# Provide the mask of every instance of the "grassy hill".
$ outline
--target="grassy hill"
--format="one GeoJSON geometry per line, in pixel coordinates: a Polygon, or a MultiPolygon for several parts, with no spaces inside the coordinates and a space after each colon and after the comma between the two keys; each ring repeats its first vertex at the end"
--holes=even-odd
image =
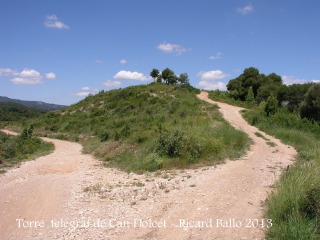
{"type": "Polygon", "coordinates": [[[26,119],[35,118],[45,113],[45,111],[33,109],[17,103],[9,102],[0,102],[0,121],[20,121],[26,119]]]}
{"type": "Polygon", "coordinates": [[[243,133],[233,128],[223,119],[216,106],[211,105],[196,99],[197,90],[187,85],[169,85],[152,83],[148,85],[129,87],[124,89],[102,92],[93,96],[89,96],[83,100],[61,111],[48,113],[33,122],[36,133],[48,136],[79,141],[84,145],[85,152],[92,153],[103,160],[105,165],[118,167],[128,171],[151,171],[176,167],[185,167],[195,164],[215,164],[222,161],[226,158],[237,158],[246,150],[249,144],[249,138],[243,133]]]}
{"type": "Polygon", "coordinates": [[[55,104],[52,104],[39,101],[29,101],[16,99],[12,99],[7,97],[0,96],[0,103],[15,103],[20,104],[27,107],[34,109],[45,111],[51,111],[63,109],[67,107],[67,106],[55,104]]]}

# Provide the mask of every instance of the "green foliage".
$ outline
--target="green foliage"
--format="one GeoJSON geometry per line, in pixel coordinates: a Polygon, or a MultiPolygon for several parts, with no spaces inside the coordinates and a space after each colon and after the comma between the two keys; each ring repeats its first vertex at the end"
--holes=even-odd
{"type": "Polygon", "coordinates": [[[271,95],[272,96],[269,96],[266,103],[265,108],[264,110],[267,116],[274,115],[276,112],[278,108],[278,102],[275,96],[271,95]]]}
{"type": "Polygon", "coordinates": [[[261,86],[258,90],[258,92],[256,98],[258,102],[265,101],[267,101],[268,97],[272,95],[275,96],[278,101],[281,101],[280,96],[281,95],[280,93],[282,89],[282,85],[281,84],[277,82],[275,83],[271,81],[267,81],[266,83],[261,86]]]}
{"type": "Polygon", "coordinates": [[[189,78],[187,73],[183,73],[179,75],[178,80],[181,84],[188,84],[189,86],[189,78]]]}
{"type": "Polygon", "coordinates": [[[105,141],[109,140],[110,136],[110,133],[108,131],[104,131],[104,132],[100,134],[100,140],[101,142],[105,142],[105,141]]]}
{"type": "Polygon", "coordinates": [[[249,143],[248,136],[234,129],[224,121],[216,107],[199,100],[196,96],[200,91],[187,84],[166,85],[166,84],[151,83],[146,85],[130,87],[123,89],[101,92],[94,96],[90,96],[61,112],[49,113],[34,121],[35,134],[47,134],[47,136],[56,136],[73,139],[78,136],[79,141],[83,143],[85,152],[92,153],[104,160],[105,165],[118,167],[127,171],[147,171],[182,167],[186,167],[193,163],[214,164],[221,161],[226,157],[235,158],[245,151],[249,143]],[[161,124],[162,132],[158,132],[161,124]],[[228,150],[232,145],[232,151],[228,150]]]}
{"type": "Polygon", "coordinates": [[[17,103],[9,102],[0,102],[0,121],[20,121],[26,119],[35,118],[45,113],[44,111],[40,110],[33,109],[17,103]]]}
{"type": "Polygon", "coordinates": [[[258,89],[262,84],[264,80],[265,76],[259,73],[259,70],[255,68],[251,67],[246,69],[245,69],[243,73],[238,77],[229,81],[228,85],[227,83],[227,88],[230,93],[232,93],[232,95],[235,99],[239,99],[245,102],[249,87],[252,87],[253,93],[254,91],[254,96],[256,96],[258,89]]]}
{"type": "Polygon", "coordinates": [[[267,141],[269,141],[269,139],[264,136],[264,135],[259,132],[255,132],[255,134],[256,136],[261,138],[267,141]]]}
{"type": "Polygon", "coordinates": [[[30,158],[38,156],[47,154],[54,149],[53,144],[47,143],[38,138],[32,137],[32,128],[29,127],[24,129],[23,133],[18,136],[10,136],[0,131],[0,169],[12,166],[24,160],[28,160],[30,158]]]}
{"type": "Polygon", "coordinates": [[[308,90],[312,85],[312,83],[306,83],[304,84],[295,84],[287,86],[285,98],[284,100],[287,101],[287,105],[285,106],[292,112],[299,112],[299,108],[301,104],[304,100],[304,98],[308,90]]]}
{"type": "Polygon", "coordinates": [[[239,100],[234,98],[233,94],[229,92],[226,91],[214,90],[213,91],[209,91],[209,95],[210,99],[221,102],[224,102],[233,105],[245,108],[250,108],[254,106],[254,104],[239,100]]]}
{"type": "Polygon", "coordinates": [[[265,101],[261,101],[258,107],[258,109],[260,112],[261,113],[265,115],[266,114],[265,110],[266,106],[266,102],[265,101]]]}
{"type": "Polygon", "coordinates": [[[301,107],[301,117],[304,118],[304,117],[313,120],[320,121],[320,84],[318,83],[319,84],[314,84],[309,88],[301,107]]]}
{"type": "MultiPolygon", "coordinates": [[[[279,96],[279,102],[283,97],[282,80],[280,76],[274,73],[272,73],[267,76],[263,74],[260,74],[258,69],[252,67],[246,68],[242,74],[236,78],[229,81],[227,88],[231,95],[235,100],[239,99],[246,102],[248,94],[252,95],[252,93],[248,91],[251,87],[253,93],[253,97],[258,103],[262,101],[267,101],[268,96],[272,95],[279,96]]],[[[252,99],[252,96],[249,97],[252,99]]]]}
{"type": "Polygon", "coordinates": [[[162,75],[160,73],[156,79],[157,84],[158,83],[162,83],[162,75]]]}
{"type": "MultiPolygon", "coordinates": [[[[284,106],[292,112],[299,112],[301,117],[315,120],[320,122],[320,90],[319,84],[306,83],[304,84],[295,84],[288,86],[284,85],[280,76],[274,73],[272,73],[267,76],[259,73],[258,69],[254,68],[247,68],[241,75],[234,79],[230,80],[227,85],[228,93],[228,97],[237,100],[246,101],[254,99],[259,103],[267,100],[272,94],[276,99],[279,105],[284,106]],[[253,99],[252,97],[252,91],[253,93],[253,99]]],[[[273,105],[269,110],[270,105],[268,104],[266,111],[267,115],[272,114],[276,108],[273,105]]],[[[235,101],[234,104],[241,105],[235,101]]],[[[225,101],[231,103],[228,99],[225,101]]]]}
{"type": "Polygon", "coordinates": [[[239,94],[238,90],[234,89],[236,90],[232,90],[230,93],[230,97],[231,97],[236,100],[240,99],[239,98],[239,94]]]}
{"type": "Polygon", "coordinates": [[[155,151],[161,155],[165,155],[169,157],[178,157],[182,156],[183,152],[186,149],[183,149],[184,142],[186,138],[184,133],[178,130],[177,130],[172,133],[170,133],[167,131],[161,131],[157,140],[155,151]]]}
{"type": "Polygon", "coordinates": [[[155,68],[151,70],[153,71],[150,72],[150,76],[154,79],[155,82],[157,78],[158,77],[160,72],[159,71],[159,70],[155,68]]]}
{"type": "Polygon", "coordinates": [[[32,123],[29,127],[25,127],[22,132],[19,136],[19,138],[24,139],[32,138],[34,127],[32,123]]]}
{"type": "Polygon", "coordinates": [[[253,89],[251,85],[248,90],[248,93],[246,97],[246,101],[250,103],[253,103],[255,101],[254,96],[253,89]]]}
{"type": "MultiPolygon", "coordinates": [[[[228,97],[237,100],[245,101],[253,103],[253,99],[259,103],[267,100],[272,94],[276,99],[279,105],[283,105],[292,112],[299,112],[301,117],[320,121],[320,90],[319,84],[306,83],[304,84],[295,84],[288,86],[284,85],[280,76],[274,73],[268,75],[260,74],[258,69],[250,67],[244,70],[244,72],[235,79],[231,79],[227,85],[228,93],[229,93],[228,97]]],[[[272,105],[272,109],[267,109],[267,115],[272,114],[275,108],[272,105]]],[[[240,105],[237,102],[236,105],[240,105]]]]}
{"type": "Polygon", "coordinates": [[[166,84],[170,84],[172,82],[173,84],[175,76],[175,75],[173,71],[171,69],[167,68],[163,70],[161,74],[162,77],[166,84]]]}
{"type": "Polygon", "coordinates": [[[319,223],[320,211],[320,149],[320,124],[302,118],[298,114],[290,113],[286,108],[280,108],[274,115],[267,117],[258,110],[245,111],[244,117],[250,122],[255,118],[256,125],[262,130],[270,134],[295,147],[299,153],[295,164],[289,168],[278,183],[274,194],[272,194],[268,200],[268,207],[266,217],[272,219],[275,224],[267,231],[267,239],[320,239],[319,223]]]}
{"type": "Polygon", "coordinates": [[[150,74],[155,80],[156,82],[161,83],[164,81],[164,83],[169,84],[180,84],[189,85],[189,78],[187,73],[183,73],[179,75],[180,76],[175,75],[174,71],[168,68],[165,68],[159,75],[159,71],[157,69],[153,69],[150,74]]]}
{"type": "Polygon", "coordinates": [[[29,108],[27,109],[40,110],[40,112],[47,111],[53,111],[63,109],[67,107],[63,105],[51,104],[43,102],[35,101],[28,101],[16,99],[12,99],[7,97],[4,97],[0,96],[0,104],[18,104],[19,106],[23,105],[22,106],[29,108]]]}

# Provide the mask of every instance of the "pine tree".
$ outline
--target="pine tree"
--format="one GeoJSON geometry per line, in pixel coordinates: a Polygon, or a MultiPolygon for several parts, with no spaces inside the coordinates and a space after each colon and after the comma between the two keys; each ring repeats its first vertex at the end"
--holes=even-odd
{"type": "Polygon", "coordinates": [[[251,103],[255,101],[254,96],[254,94],[252,86],[250,86],[248,90],[248,93],[246,97],[246,101],[250,103],[251,103]]]}
{"type": "Polygon", "coordinates": [[[278,102],[275,96],[273,95],[272,95],[268,97],[265,107],[265,112],[267,116],[274,115],[276,112],[278,108],[278,102]]]}

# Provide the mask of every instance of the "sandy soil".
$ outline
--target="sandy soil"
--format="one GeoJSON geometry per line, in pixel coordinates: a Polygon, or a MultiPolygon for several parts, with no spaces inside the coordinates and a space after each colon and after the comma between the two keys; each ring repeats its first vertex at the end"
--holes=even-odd
{"type": "Polygon", "coordinates": [[[44,139],[55,144],[56,149],[52,154],[24,163],[18,168],[13,169],[0,176],[0,239],[145,239],[264,239],[264,233],[271,225],[273,220],[263,219],[264,203],[274,184],[283,170],[291,163],[296,153],[293,148],[283,144],[278,140],[264,133],[262,134],[276,144],[275,148],[267,145],[265,140],[253,134],[260,131],[246,123],[240,115],[240,108],[209,100],[206,91],[197,96],[208,103],[218,104],[223,115],[233,126],[247,133],[254,142],[247,154],[243,158],[220,165],[189,170],[175,170],[143,175],[129,174],[113,169],[103,168],[98,161],[91,156],[82,154],[80,144],[60,140],[44,139]]]}

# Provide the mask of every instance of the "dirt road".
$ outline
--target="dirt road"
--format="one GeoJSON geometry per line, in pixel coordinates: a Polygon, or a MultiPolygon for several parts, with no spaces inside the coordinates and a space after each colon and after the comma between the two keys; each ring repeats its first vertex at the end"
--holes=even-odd
{"type": "MultiPolygon", "coordinates": [[[[92,156],[82,154],[80,144],[57,140],[45,139],[54,143],[57,149],[51,154],[23,164],[18,168],[11,170],[0,177],[0,239],[198,239],[264,239],[264,231],[271,226],[272,220],[263,219],[264,202],[274,183],[283,169],[292,163],[292,159],[296,153],[294,149],[263,133],[271,141],[275,143],[275,147],[268,146],[265,140],[256,136],[257,129],[247,124],[239,113],[240,108],[217,102],[225,119],[235,127],[247,133],[254,142],[246,156],[236,161],[228,161],[222,165],[190,170],[175,170],[143,175],[129,174],[113,169],[103,168],[92,156]],[[37,227],[30,227],[30,221],[38,221],[37,227]]],[[[207,97],[207,93],[203,92],[197,96],[203,100],[213,104],[207,97]]]]}

